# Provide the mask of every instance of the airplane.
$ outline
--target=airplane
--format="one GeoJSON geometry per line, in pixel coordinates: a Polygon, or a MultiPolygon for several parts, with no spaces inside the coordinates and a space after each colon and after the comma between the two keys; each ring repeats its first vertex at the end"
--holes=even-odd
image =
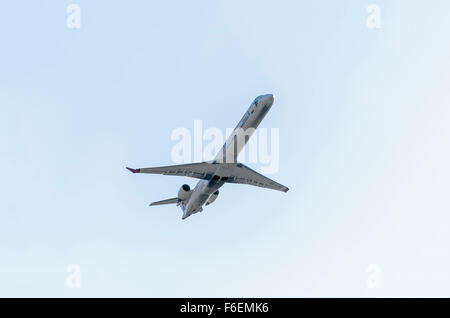
{"type": "Polygon", "coordinates": [[[255,130],[273,105],[274,97],[272,94],[260,95],[254,100],[221,149],[212,161],[159,167],[134,169],[127,167],[125,168],[134,173],[159,174],[177,176],[185,176],[200,179],[193,190],[188,184],[182,185],[178,192],[177,197],[151,203],[150,206],[173,204],[180,206],[183,212],[182,217],[183,220],[195,213],[203,212],[203,205],[207,206],[215,201],[219,193],[219,188],[228,183],[246,184],[280,191],[287,192],[289,188],[274,181],[253,170],[241,163],[237,161],[237,157],[255,130]]]}

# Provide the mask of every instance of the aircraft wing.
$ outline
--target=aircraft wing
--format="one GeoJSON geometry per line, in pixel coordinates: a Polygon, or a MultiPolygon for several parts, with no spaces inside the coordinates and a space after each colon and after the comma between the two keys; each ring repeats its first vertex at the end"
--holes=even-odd
{"type": "Polygon", "coordinates": [[[132,169],[127,167],[128,170],[134,173],[140,173],[157,174],[179,176],[184,176],[196,178],[201,179],[210,179],[215,173],[218,168],[216,164],[212,164],[204,162],[202,163],[182,164],[178,165],[149,168],[132,169]]]}
{"type": "Polygon", "coordinates": [[[259,173],[240,163],[234,163],[232,169],[231,167],[232,172],[226,182],[231,183],[245,184],[276,190],[286,192],[290,189],[283,185],[278,183],[267,177],[259,173]]]}
{"type": "Polygon", "coordinates": [[[280,184],[240,163],[217,163],[204,162],[200,163],[197,163],[149,168],[132,169],[127,167],[128,170],[134,173],[142,173],[157,174],[179,176],[184,176],[207,180],[211,179],[213,176],[218,177],[223,181],[229,183],[245,184],[286,192],[289,190],[286,186],[280,184]]]}

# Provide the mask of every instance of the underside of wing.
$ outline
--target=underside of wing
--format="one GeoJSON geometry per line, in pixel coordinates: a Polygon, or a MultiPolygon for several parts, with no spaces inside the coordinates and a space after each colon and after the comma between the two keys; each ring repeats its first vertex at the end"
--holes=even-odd
{"type": "Polygon", "coordinates": [[[231,183],[245,184],[276,190],[286,192],[290,189],[283,185],[278,183],[267,177],[259,173],[240,163],[235,163],[231,169],[230,174],[226,182],[231,183]]]}
{"type": "Polygon", "coordinates": [[[181,176],[193,177],[194,178],[209,180],[214,177],[218,177],[223,181],[229,183],[246,184],[280,191],[287,192],[289,188],[272,180],[269,178],[253,170],[241,163],[215,163],[203,162],[201,163],[183,164],[179,165],[148,168],[133,169],[127,167],[127,169],[134,173],[160,174],[164,175],[181,176]]]}
{"type": "Polygon", "coordinates": [[[215,164],[203,162],[202,163],[182,164],[178,165],[147,168],[134,169],[126,167],[128,170],[134,173],[161,174],[164,175],[180,176],[184,176],[196,178],[201,179],[210,179],[215,173],[218,168],[219,167],[215,164]]]}

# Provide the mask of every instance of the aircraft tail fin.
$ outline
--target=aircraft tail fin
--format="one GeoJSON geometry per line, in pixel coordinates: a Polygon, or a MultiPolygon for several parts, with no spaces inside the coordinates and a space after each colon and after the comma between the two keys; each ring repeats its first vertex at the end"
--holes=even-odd
{"type": "Polygon", "coordinates": [[[160,205],[171,204],[176,204],[180,202],[180,199],[178,198],[172,198],[170,199],[169,199],[153,202],[149,205],[152,206],[160,205]]]}

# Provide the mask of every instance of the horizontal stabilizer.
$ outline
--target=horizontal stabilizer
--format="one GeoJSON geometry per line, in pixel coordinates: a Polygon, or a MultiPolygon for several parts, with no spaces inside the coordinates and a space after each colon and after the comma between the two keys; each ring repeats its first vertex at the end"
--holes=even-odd
{"type": "Polygon", "coordinates": [[[181,200],[178,198],[172,198],[170,199],[169,199],[153,202],[149,205],[152,206],[161,205],[170,204],[174,204],[179,202],[181,200]]]}

